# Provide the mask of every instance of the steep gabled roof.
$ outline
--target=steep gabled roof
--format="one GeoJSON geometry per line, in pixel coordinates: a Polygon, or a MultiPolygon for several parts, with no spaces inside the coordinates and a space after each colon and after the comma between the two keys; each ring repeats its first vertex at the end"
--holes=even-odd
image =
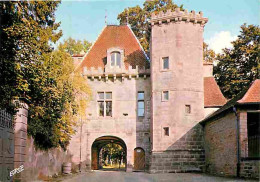
{"type": "Polygon", "coordinates": [[[126,69],[131,65],[134,69],[137,65],[140,67],[144,67],[149,68],[150,64],[148,59],[145,54],[138,40],[135,36],[131,29],[126,25],[107,25],[103,30],[96,41],[90,49],[84,58],[84,59],[79,67],[82,70],[84,66],[88,68],[93,67],[97,68],[99,67],[104,68],[106,63],[107,57],[107,50],[114,47],[119,48],[124,50],[124,54],[125,58],[124,61],[126,69]]]}
{"type": "Polygon", "coordinates": [[[227,101],[225,97],[223,95],[219,87],[216,82],[214,77],[204,77],[204,107],[219,107],[224,105],[227,101]]]}
{"type": "Polygon", "coordinates": [[[219,109],[210,115],[200,122],[201,124],[205,124],[207,122],[211,120],[222,113],[228,110],[232,109],[233,106],[248,104],[258,104],[260,109],[260,99],[259,95],[260,89],[259,91],[260,85],[260,79],[257,79],[251,84],[249,88],[245,89],[242,91],[235,97],[229,101],[223,106],[219,109]]]}
{"type": "Polygon", "coordinates": [[[260,102],[260,79],[256,79],[258,80],[255,80],[251,86],[243,97],[243,98],[238,101],[238,103],[255,103],[260,102]]]}

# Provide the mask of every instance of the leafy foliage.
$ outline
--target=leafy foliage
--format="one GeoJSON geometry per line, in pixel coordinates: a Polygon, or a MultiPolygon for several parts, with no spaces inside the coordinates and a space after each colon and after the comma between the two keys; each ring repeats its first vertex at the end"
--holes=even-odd
{"type": "Polygon", "coordinates": [[[71,55],[76,54],[80,54],[81,51],[86,52],[88,51],[92,44],[88,41],[86,40],[80,41],[82,40],[75,40],[70,37],[71,38],[69,38],[63,42],[64,43],[59,44],[59,49],[62,49],[69,53],[71,55]]]}
{"type": "Polygon", "coordinates": [[[251,82],[259,77],[260,69],[259,57],[260,49],[260,30],[259,26],[253,25],[249,25],[243,24],[241,28],[240,34],[236,40],[232,42],[233,48],[228,49],[228,48],[223,49],[223,53],[218,55],[216,60],[220,61],[214,69],[214,74],[219,85],[222,91],[227,98],[232,98],[245,88],[248,87],[251,82]]]}
{"type": "Polygon", "coordinates": [[[29,105],[28,132],[34,139],[35,143],[39,148],[44,149],[61,146],[65,148],[69,141],[71,135],[74,132],[73,127],[76,123],[74,121],[79,107],[77,100],[77,93],[87,93],[88,89],[83,78],[78,73],[74,73],[73,62],[69,54],[62,50],[53,51],[51,44],[56,42],[63,33],[57,30],[60,24],[55,22],[55,11],[59,3],[58,1],[18,1],[16,2],[0,2],[0,56],[0,77],[1,81],[0,90],[0,109],[8,107],[10,111],[14,111],[14,107],[10,103],[14,100],[25,99],[29,105]]]}
{"type": "Polygon", "coordinates": [[[25,97],[26,99],[30,99],[28,93],[30,89],[30,82],[33,82],[37,80],[36,75],[41,74],[39,69],[42,65],[42,55],[51,51],[51,47],[49,46],[49,42],[56,42],[61,35],[61,32],[55,32],[60,24],[55,22],[54,12],[59,2],[48,1],[44,2],[25,1],[19,2],[1,2],[0,4],[0,41],[1,39],[0,48],[0,77],[1,81],[0,90],[0,101],[1,99],[0,107],[3,108],[10,106],[10,101],[17,98],[25,97]]]}
{"type": "Polygon", "coordinates": [[[125,158],[125,152],[124,150],[120,145],[112,143],[110,143],[106,145],[102,148],[102,160],[104,161],[102,161],[104,165],[107,165],[106,161],[108,158],[108,163],[111,159],[111,161],[114,161],[120,164],[122,158],[125,158]]]}
{"type": "Polygon", "coordinates": [[[213,62],[216,58],[216,53],[213,51],[215,50],[209,49],[208,43],[207,45],[204,41],[203,43],[203,57],[205,62],[209,62],[213,63],[213,62]]]}
{"type": "MultiPolygon", "coordinates": [[[[117,19],[120,21],[120,24],[126,24],[127,22],[130,24],[133,31],[140,42],[140,43],[146,52],[149,52],[149,44],[150,36],[151,32],[149,28],[149,21],[153,12],[157,13],[160,11],[164,11],[165,13],[168,9],[175,10],[178,6],[171,0],[156,0],[152,1],[145,1],[142,8],[139,6],[131,7],[126,9],[118,15],[117,19]]],[[[183,10],[183,5],[181,5],[179,9],[183,10]]]]}
{"type": "Polygon", "coordinates": [[[57,50],[45,57],[44,68],[44,72],[45,74],[43,79],[39,79],[40,82],[33,92],[37,93],[31,101],[29,113],[28,132],[30,134],[35,138],[35,142],[38,147],[43,149],[48,148],[56,147],[60,146],[65,149],[71,137],[75,132],[73,129],[76,124],[77,119],[86,113],[79,109],[83,107],[86,109],[86,100],[79,96],[81,93],[86,99],[89,90],[83,77],[77,72],[73,74],[74,69],[73,60],[67,53],[62,50],[57,50]]]}

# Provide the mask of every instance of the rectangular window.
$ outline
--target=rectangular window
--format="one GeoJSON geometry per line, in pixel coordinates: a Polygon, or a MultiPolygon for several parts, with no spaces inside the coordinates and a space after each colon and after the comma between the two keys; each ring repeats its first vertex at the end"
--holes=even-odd
{"type": "Polygon", "coordinates": [[[169,69],[169,57],[164,57],[162,58],[163,62],[163,69],[169,69]]]}
{"type": "Polygon", "coordinates": [[[169,136],[169,127],[165,127],[163,128],[164,132],[164,136],[169,136]]]}
{"type": "Polygon", "coordinates": [[[143,117],[144,115],[145,108],[144,101],[144,92],[138,92],[138,110],[137,108],[138,112],[138,117],[143,117]]]}
{"type": "Polygon", "coordinates": [[[98,102],[99,116],[111,116],[112,118],[112,92],[98,92],[98,102]]]}
{"type": "Polygon", "coordinates": [[[111,55],[111,66],[117,66],[121,67],[121,56],[120,52],[112,52],[111,55]]]}
{"type": "Polygon", "coordinates": [[[112,116],[112,101],[106,101],[106,116],[112,116]]]}
{"type": "Polygon", "coordinates": [[[163,91],[162,94],[162,101],[168,101],[169,99],[169,91],[163,91]]]}
{"type": "Polygon", "coordinates": [[[121,67],[121,59],[120,54],[117,54],[116,61],[116,65],[120,67],[121,67]]]}
{"type": "Polygon", "coordinates": [[[99,109],[99,116],[104,116],[104,102],[102,101],[98,101],[99,109]]]}
{"type": "Polygon", "coordinates": [[[247,121],[248,139],[248,157],[260,157],[260,121],[260,113],[247,113],[247,121]]]}
{"type": "Polygon", "coordinates": [[[186,114],[190,114],[191,112],[191,106],[189,105],[185,105],[185,112],[186,114]]]}
{"type": "Polygon", "coordinates": [[[117,54],[112,53],[111,58],[111,66],[114,66],[115,65],[116,55],[117,54]]]}

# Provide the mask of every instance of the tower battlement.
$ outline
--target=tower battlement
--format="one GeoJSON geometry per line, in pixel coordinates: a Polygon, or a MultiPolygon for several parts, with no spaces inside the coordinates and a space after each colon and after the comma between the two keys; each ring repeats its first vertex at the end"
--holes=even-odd
{"type": "Polygon", "coordinates": [[[152,16],[150,22],[152,26],[156,24],[169,23],[172,21],[178,22],[179,21],[191,22],[200,24],[203,26],[208,22],[208,18],[203,17],[203,12],[199,11],[201,12],[197,13],[193,10],[190,12],[186,11],[188,10],[182,11],[180,11],[180,8],[176,8],[176,10],[175,11],[167,10],[167,12],[165,13],[161,11],[158,14],[152,13],[152,16]]]}

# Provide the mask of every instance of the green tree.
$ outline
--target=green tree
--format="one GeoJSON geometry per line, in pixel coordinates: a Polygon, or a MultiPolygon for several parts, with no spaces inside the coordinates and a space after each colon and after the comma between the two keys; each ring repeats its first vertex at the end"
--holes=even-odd
{"type": "Polygon", "coordinates": [[[111,159],[111,160],[116,162],[120,164],[121,160],[121,159],[125,157],[125,153],[124,149],[120,145],[112,143],[110,143],[106,145],[102,148],[102,156],[103,164],[107,165],[105,161],[107,160],[105,159],[111,159]]]}
{"type": "Polygon", "coordinates": [[[222,91],[227,98],[232,98],[238,94],[241,91],[249,86],[255,79],[259,78],[260,68],[259,58],[260,48],[260,30],[259,26],[255,25],[249,25],[243,24],[241,28],[240,34],[236,40],[232,42],[233,48],[227,48],[223,49],[223,53],[218,55],[216,60],[220,61],[214,69],[214,74],[219,85],[222,91]]]}
{"type": "Polygon", "coordinates": [[[88,41],[84,39],[83,41],[79,40],[75,40],[70,37],[68,39],[63,42],[64,43],[59,44],[59,49],[63,49],[71,55],[75,54],[79,54],[82,51],[87,52],[91,46],[92,44],[88,41]]]}
{"type": "MultiPolygon", "coordinates": [[[[119,14],[117,18],[120,22],[120,24],[126,24],[128,20],[129,25],[130,24],[133,31],[140,42],[140,43],[146,52],[149,52],[150,30],[149,26],[149,21],[153,12],[157,13],[160,11],[164,11],[165,13],[168,9],[175,10],[178,6],[171,0],[155,0],[153,1],[145,1],[142,8],[139,6],[132,7],[124,9],[124,11],[119,14]]],[[[181,5],[179,9],[183,10],[183,5],[181,5]]]]}
{"type": "Polygon", "coordinates": [[[28,132],[34,139],[35,143],[39,148],[44,149],[62,146],[64,149],[68,143],[70,138],[74,131],[73,127],[75,124],[77,113],[81,114],[79,107],[86,104],[77,98],[78,93],[87,93],[88,89],[82,76],[78,73],[74,73],[73,61],[70,55],[62,50],[57,50],[53,52],[52,44],[58,40],[63,33],[57,30],[60,24],[55,22],[55,11],[60,2],[56,1],[29,1],[5,2],[1,1],[0,4],[0,81],[0,108],[3,109],[7,108],[15,114],[15,108],[10,104],[14,100],[25,99],[29,105],[28,132]]]}
{"type": "Polygon", "coordinates": [[[54,13],[59,3],[56,1],[39,1],[37,2],[33,1],[3,2],[0,2],[0,41],[1,39],[0,48],[0,77],[1,81],[0,90],[0,108],[5,108],[10,105],[11,100],[22,98],[30,100],[31,98],[29,93],[31,89],[30,86],[38,80],[37,75],[40,74],[43,61],[43,55],[52,51],[52,47],[48,43],[57,41],[62,33],[56,31],[59,26],[59,23],[55,23],[55,17],[54,13]]]}
{"type": "Polygon", "coordinates": [[[86,99],[82,99],[81,94],[84,98],[88,97],[89,90],[83,77],[78,72],[74,73],[74,65],[71,56],[63,50],[55,50],[55,51],[46,56],[42,73],[44,78],[40,79],[38,83],[34,88],[33,93],[37,93],[31,98],[31,101],[29,113],[28,132],[35,140],[37,146],[42,149],[46,149],[60,146],[65,149],[71,137],[75,132],[73,128],[78,124],[79,117],[84,117],[86,108],[86,99]]]}
{"type": "Polygon", "coordinates": [[[213,63],[213,62],[216,58],[216,52],[215,54],[214,50],[210,49],[208,45],[208,43],[207,45],[204,41],[203,43],[203,55],[204,61],[213,63]]]}

